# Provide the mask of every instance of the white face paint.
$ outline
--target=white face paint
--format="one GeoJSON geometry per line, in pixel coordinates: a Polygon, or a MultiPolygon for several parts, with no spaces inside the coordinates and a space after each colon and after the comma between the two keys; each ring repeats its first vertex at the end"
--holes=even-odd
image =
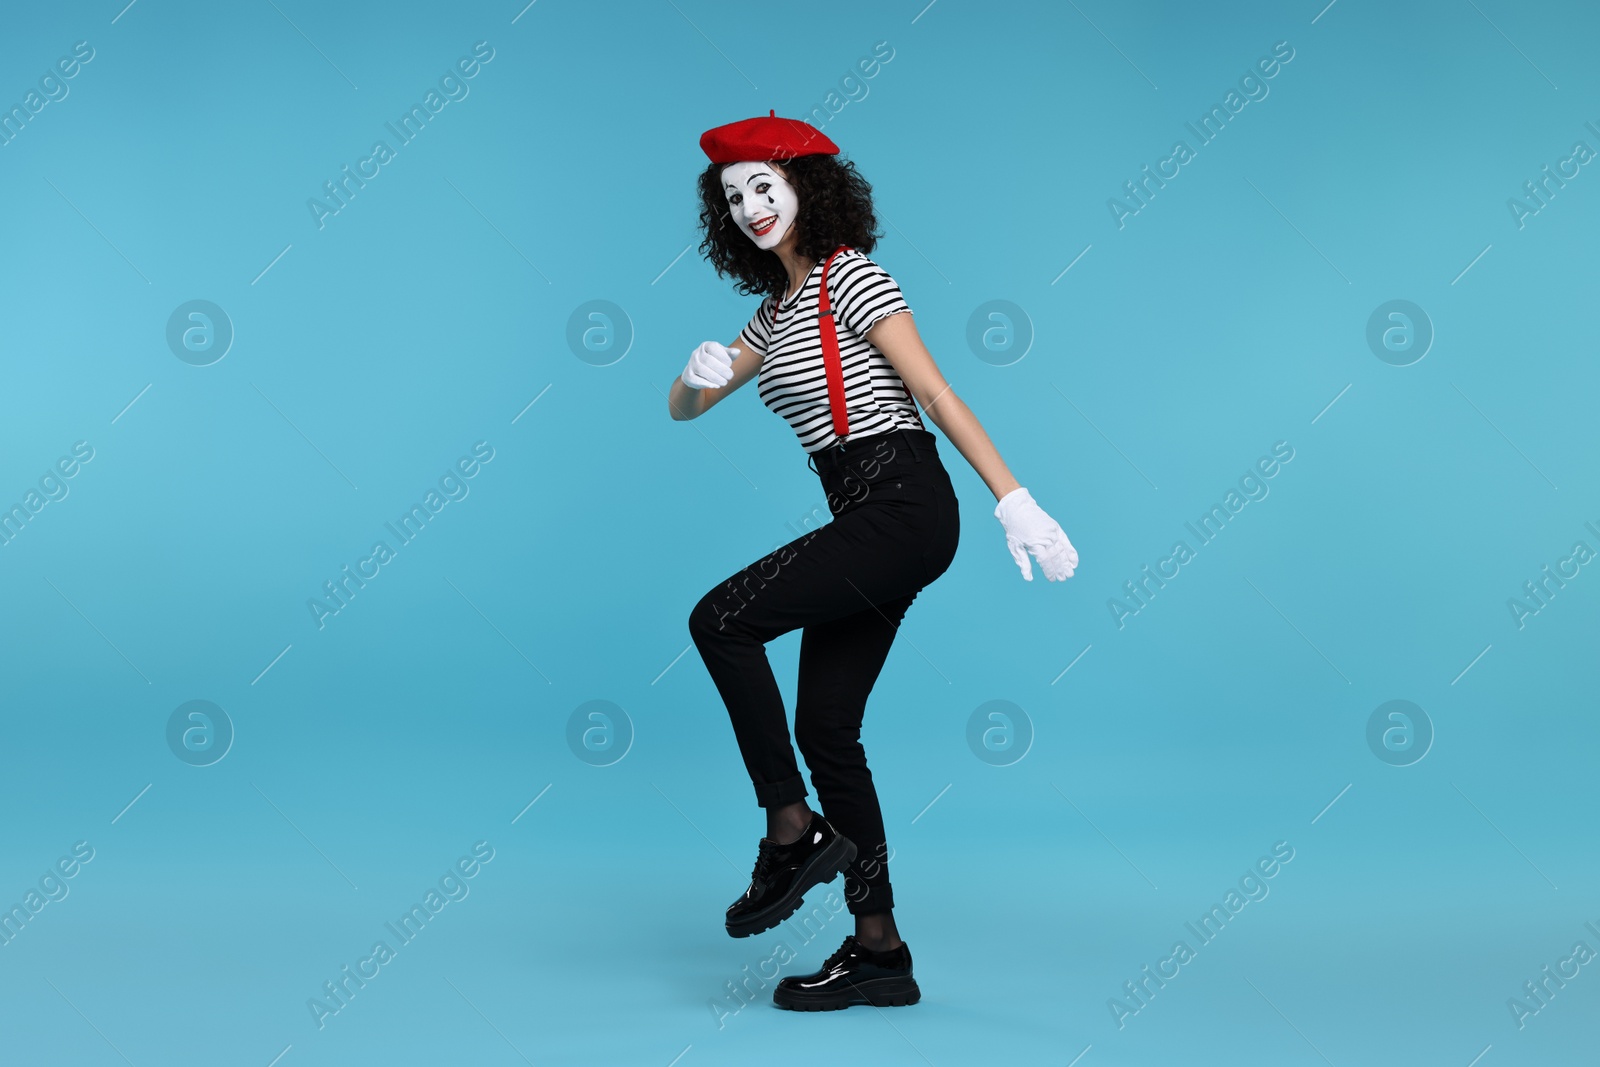
{"type": "Polygon", "coordinates": [[[721,172],[731,217],[745,234],[761,249],[770,250],[780,243],[796,219],[798,211],[798,196],[796,191],[768,162],[738,162],[729,165],[721,172]]]}

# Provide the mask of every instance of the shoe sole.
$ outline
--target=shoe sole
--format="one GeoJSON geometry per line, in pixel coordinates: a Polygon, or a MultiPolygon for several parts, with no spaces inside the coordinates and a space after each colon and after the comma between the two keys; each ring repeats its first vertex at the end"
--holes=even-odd
{"type": "Polygon", "coordinates": [[[920,990],[912,976],[879,978],[851,984],[848,993],[810,994],[789,992],[780,986],[774,992],[774,1005],[788,1010],[811,1011],[840,1010],[854,1005],[889,1006],[904,1006],[917,1003],[920,999],[920,990]]]}
{"type": "Polygon", "coordinates": [[[852,862],[858,852],[854,843],[840,835],[802,869],[789,892],[768,908],[745,918],[736,923],[726,923],[728,935],[737,938],[747,937],[773,928],[797,911],[807,891],[816,885],[830,882],[852,862]]]}

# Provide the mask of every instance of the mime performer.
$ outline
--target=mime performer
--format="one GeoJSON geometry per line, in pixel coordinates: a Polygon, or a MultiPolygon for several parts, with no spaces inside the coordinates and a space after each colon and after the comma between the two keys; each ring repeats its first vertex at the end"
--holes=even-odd
{"type": "Polygon", "coordinates": [[[1032,580],[1029,552],[1049,582],[1072,577],[1079,556],[1062,529],[1015,479],[975,416],[946,381],[922,342],[897,282],[870,257],[879,235],[868,182],[819,129],[771,113],[707,130],[699,141],[710,162],[699,178],[701,252],[742,294],[766,297],[733,343],[702,342],[668,394],[673,420],[696,419],[754,377],[763,403],[790,425],[826,493],[831,520],[745,567],[707,591],[689,614],[689,630],[724,703],[766,824],[748,889],[726,910],[725,929],[735,938],[760,933],[794,914],[807,890],[842,873],[855,930],[815,973],[783,977],[773,992],[778,1007],[806,1010],[914,1004],[920,997],[909,948],[895,925],[883,818],[860,738],[865,705],[908,606],[954,561],[960,527],[957,495],[921,413],[926,413],[993,492],[1007,546],[1024,579],[1032,580]],[[811,775],[822,812],[808,808],[780,693],[764,645],[802,627],[793,735],[811,775]]]}

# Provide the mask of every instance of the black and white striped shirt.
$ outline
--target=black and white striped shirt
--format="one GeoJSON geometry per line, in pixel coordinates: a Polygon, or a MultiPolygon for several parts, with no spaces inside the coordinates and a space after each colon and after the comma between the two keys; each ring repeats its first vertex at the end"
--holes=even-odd
{"type": "MultiPolygon", "coordinates": [[[[834,309],[849,429],[846,441],[899,428],[924,428],[920,415],[897,372],[882,352],[863,335],[886,315],[911,311],[894,279],[869,257],[852,249],[837,254],[829,268],[830,306],[834,309]]],[[[795,295],[781,302],[777,296],[767,296],[739,338],[766,355],[757,380],[762,402],[791,425],[806,452],[816,452],[840,440],[833,430],[818,322],[818,295],[822,266],[820,259],[795,295]]]]}

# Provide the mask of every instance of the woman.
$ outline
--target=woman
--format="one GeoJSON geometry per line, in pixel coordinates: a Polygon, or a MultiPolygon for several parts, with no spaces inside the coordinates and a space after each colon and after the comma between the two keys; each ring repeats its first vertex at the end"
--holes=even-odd
{"type": "Polygon", "coordinates": [[[766,824],[749,888],[728,909],[725,926],[735,938],[760,933],[794,914],[807,890],[842,871],[856,932],[812,975],[784,977],[773,992],[778,1006],[806,1010],[915,1003],[920,997],[908,948],[895,926],[882,814],[859,738],[865,705],[904,614],[919,591],[950,567],[959,539],[958,500],[917,404],[932,418],[993,492],[1008,547],[1024,578],[1031,580],[1030,550],[1049,581],[1071,577],[1079,558],[1065,534],[1011,474],[978,421],[947,384],[919,337],[898,285],[868,255],[877,244],[870,186],[818,129],[771,114],[707,130],[700,142],[711,162],[699,178],[703,255],[743,293],[767,296],[733,344],[706,341],[696,348],[668,397],[673,420],[694,420],[759,373],[761,400],[793,428],[827,495],[832,520],[755,562],[705,594],[688,617],[691,634],[726,706],[766,824]],[[765,643],[803,626],[793,730],[826,817],[808,808],[780,693],[765,654],[765,643]]]}

